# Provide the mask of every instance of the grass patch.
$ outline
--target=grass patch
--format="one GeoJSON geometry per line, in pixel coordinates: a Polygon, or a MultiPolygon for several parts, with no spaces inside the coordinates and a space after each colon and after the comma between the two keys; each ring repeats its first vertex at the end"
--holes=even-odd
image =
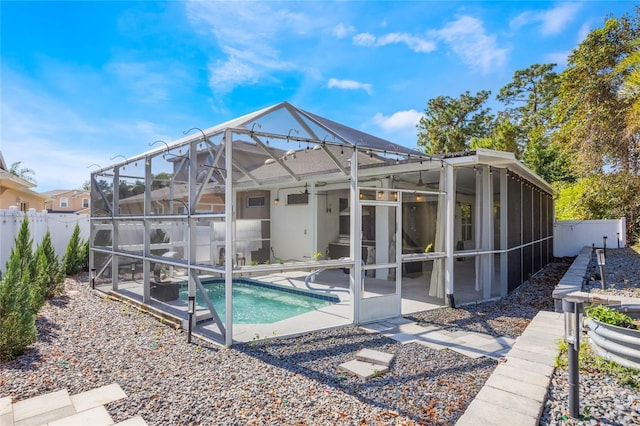
{"type": "MultiPolygon", "coordinates": [[[[640,390],[640,370],[624,367],[614,362],[606,360],[596,355],[586,341],[582,341],[580,346],[579,357],[579,367],[580,373],[598,373],[606,375],[616,381],[619,385],[636,390],[640,390]]],[[[564,339],[558,342],[560,352],[556,359],[556,368],[561,368],[566,370],[568,366],[568,360],[567,355],[568,345],[564,339]]]]}

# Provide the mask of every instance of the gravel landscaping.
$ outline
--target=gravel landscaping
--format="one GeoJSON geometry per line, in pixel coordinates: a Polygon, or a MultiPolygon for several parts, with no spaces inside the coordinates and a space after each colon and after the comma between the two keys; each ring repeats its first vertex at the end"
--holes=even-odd
{"type": "MultiPolygon", "coordinates": [[[[139,414],[151,425],[240,424],[270,425],[275,424],[369,424],[454,424],[495,368],[496,360],[482,358],[475,360],[448,350],[438,351],[413,343],[404,345],[378,334],[368,334],[354,326],[289,338],[277,338],[238,345],[226,349],[195,339],[196,344],[187,345],[184,331],[175,330],[129,305],[92,293],[87,284],[87,277],[81,276],[66,281],[67,294],[51,301],[42,309],[37,320],[40,339],[26,354],[11,362],[0,366],[0,396],[10,395],[15,401],[63,388],[73,394],[117,382],[129,397],[106,406],[114,421],[121,421],[139,414]],[[389,372],[367,381],[339,372],[338,365],[353,358],[362,347],[396,354],[389,372]]],[[[490,334],[517,337],[539,310],[553,310],[551,291],[570,264],[572,259],[557,259],[503,300],[454,309],[445,308],[415,315],[412,319],[424,325],[434,324],[449,329],[462,329],[490,334]]],[[[623,401],[614,400],[622,409],[632,409],[623,401]]],[[[553,412],[552,402],[545,410],[553,412]]],[[[566,385],[556,379],[559,388],[566,385]]],[[[552,399],[561,405],[562,399],[552,399]]]]}

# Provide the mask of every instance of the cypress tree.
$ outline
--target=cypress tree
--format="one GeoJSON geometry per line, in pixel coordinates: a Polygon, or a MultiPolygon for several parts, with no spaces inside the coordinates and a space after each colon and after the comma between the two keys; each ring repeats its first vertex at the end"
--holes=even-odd
{"type": "Polygon", "coordinates": [[[63,283],[65,274],[61,266],[52,241],[51,236],[49,231],[47,231],[39,247],[43,251],[49,270],[49,279],[47,282],[47,286],[45,294],[45,297],[49,298],[62,293],[64,289],[63,283]]]}
{"type": "Polygon", "coordinates": [[[73,232],[71,236],[62,262],[64,271],[66,275],[72,275],[78,272],[82,268],[81,261],[82,244],[80,236],[80,229],[79,224],[76,223],[73,232]]]}
{"type": "MultiPolygon", "coordinates": [[[[37,332],[35,324],[35,315],[32,309],[32,290],[30,285],[22,279],[23,273],[23,260],[18,249],[25,248],[19,244],[17,239],[8,262],[4,278],[0,283],[0,359],[9,360],[23,353],[25,349],[37,339],[37,332]]],[[[26,234],[22,233],[23,239],[26,234]]]]}

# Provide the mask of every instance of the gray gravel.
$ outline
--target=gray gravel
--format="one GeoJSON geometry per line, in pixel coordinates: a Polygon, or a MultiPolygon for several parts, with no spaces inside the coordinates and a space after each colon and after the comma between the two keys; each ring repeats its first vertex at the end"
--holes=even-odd
{"type": "MultiPolygon", "coordinates": [[[[11,362],[0,366],[0,396],[10,395],[15,401],[63,388],[74,394],[114,382],[119,383],[128,396],[125,400],[108,404],[107,408],[114,420],[121,421],[139,414],[151,425],[228,424],[349,424],[454,424],[480,389],[495,367],[497,362],[489,359],[473,360],[451,351],[437,351],[415,344],[402,345],[378,334],[367,334],[353,326],[291,338],[279,338],[240,345],[225,349],[197,340],[198,344],[187,345],[185,332],[171,328],[125,304],[91,294],[85,276],[67,280],[67,294],[50,302],[41,311],[38,318],[39,340],[26,354],[11,362]],[[362,348],[371,348],[396,354],[396,358],[389,372],[366,382],[339,372],[336,366],[350,359],[362,348]]],[[[565,259],[551,264],[504,300],[454,309],[442,309],[417,315],[413,318],[421,323],[517,337],[540,309],[552,310],[551,291],[571,262],[565,259]]]]}

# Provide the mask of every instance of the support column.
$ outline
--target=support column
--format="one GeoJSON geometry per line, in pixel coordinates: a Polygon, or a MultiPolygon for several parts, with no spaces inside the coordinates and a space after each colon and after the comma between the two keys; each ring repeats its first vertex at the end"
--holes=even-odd
{"type": "Polygon", "coordinates": [[[226,307],[225,324],[225,345],[231,346],[233,342],[233,299],[232,295],[233,277],[233,241],[235,237],[233,234],[233,226],[235,211],[235,201],[233,187],[232,170],[232,130],[226,129],[224,134],[225,154],[225,172],[226,176],[225,185],[225,303],[226,307]]]}
{"type": "Polygon", "coordinates": [[[145,159],[145,181],[144,204],[144,249],[143,254],[144,258],[143,265],[143,303],[150,304],[150,279],[151,275],[150,266],[150,261],[147,259],[150,254],[150,242],[151,222],[150,218],[151,208],[151,182],[152,180],[151,165],[150,159],[145,159]]]}
{"type": "MultiPolygon", "coordinates": [[[[188,198],[187,203],[188,207],[187,216],[187,231],[186,235],[187,239],[187,265],[188,287],[188,297],[196,297],[196,284],[193,277],[191,266],[194,262],[196,255],[196,242],[197,236],[195,223],[193,219],[193,215],[196,211],[197,199],[197,173],[198,169],[197,154],[197,142],[190,142],[188,154],[189,155],[188,174],[188,198]]],[[[191,327],[193,327],[197,321],[197,315],[193,315],[191,327]]]]}
{"type": "Polygon", "coordinates": [[[443,163],[445,170],[445,221],[445,252],[446,256],[445,261],[445,293],[450,305],[454,305],[453,291],[454,293],[454,257],[453,259],[454,245],[455,205],[455,178],[453,166],[443,163]]]}
{"type": "Polygon", "coordinates": [[[362,283],[362,248],[361,225],[361,217],[359,197],[357,152],[354,148],[351,156],[350,193],[350,256],[353,261],[353,267],[351,268],[350,279],[351,292],[353,308],[353,324],[359,324],[359,317],[360,303],[362,295],[361,289],[362,283]]]}
{"type": "MultiPolygon", "coordinates": [[[[480,250],[487,251],[493,250],[494,227],[493,218],[493,193],[492,176],[489,172],[489,166],[482,166],[481,171],[482,195],[481,206],[482,210],[481,215],[481,233],[480,250]]],[[[482,277],[483,299],[489,299],[491,296],[491,289],[494,276],[494,269],[493,254],[481,255],[482,273],[482,277]]]]}
{"type": "MultiPolygon", "coordinates": [[[[118,250],[119,245],[119,223],[116,219],[119,214],[119,167],[114,168],[113,187],[112,226],[112,251],[118,250]]],[[[112,288],[114,291],[118,289],[119,271],[119,257],[115,255],[112,255],[112,288]]]]}
{"type": "Polygon", "coordinates": [[[500,280],[501,297],[508,295],[508,252],[505,252],[508,248],[508,184],[508,176],[507,169],[501,169],[500,172],[500,249],[505,251],[501,255],[500,263],[501,267],[500,280]]]}

